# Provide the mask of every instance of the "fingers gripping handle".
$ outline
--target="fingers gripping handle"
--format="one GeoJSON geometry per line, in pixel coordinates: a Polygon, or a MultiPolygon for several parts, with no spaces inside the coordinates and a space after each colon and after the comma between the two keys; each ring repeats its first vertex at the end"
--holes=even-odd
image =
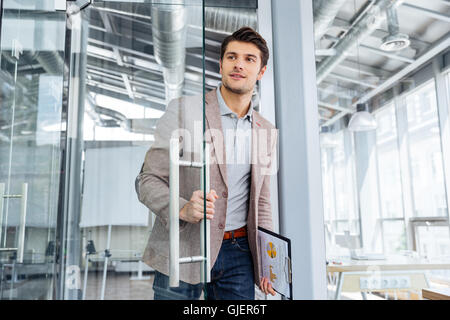
{"type": "Polygon", "coordinates": [[[202,168],[200,180],[202,188],[206,194],[210,191],[209,154],[210,155],[208,143],[205,146],[205,159],[200,164],[191,162],[187,163],[179,160],[179,140],[175,138],[170,140],[169,153],[170,157],[169,174],[169,193],[170,197],[169,208],[169,234],[170,238],[169,261],[169,283],[170,287],[179,287],[179,267],[180,263],[207,262],[201,265],[201,274],[202,282],[210,282],[210,248],[209,244],[210,238],[210,221],[204,217],[200,226],[201,250],[201,256],[193,257],[185,257],[180,259],[179,254],[179,169],[180,165],[187,165],[202,168]],[[205,168],[202,167],[204,162],[205,168]],[[206,176],[204,180],[204,174],[206,176]],[[207,183],[204,185],[204,181],[207,183]]]}

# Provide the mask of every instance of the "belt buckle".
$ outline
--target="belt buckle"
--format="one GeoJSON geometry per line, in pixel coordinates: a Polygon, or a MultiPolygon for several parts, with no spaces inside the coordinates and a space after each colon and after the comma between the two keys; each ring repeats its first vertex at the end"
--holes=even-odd
{"type": "Polygon", "coordinates": [[[236,239],[234,235],[234,231],[236,230],[232,230],[231,232],[231,236],[232,244],[235,244],[236,243],[236,239]]]}

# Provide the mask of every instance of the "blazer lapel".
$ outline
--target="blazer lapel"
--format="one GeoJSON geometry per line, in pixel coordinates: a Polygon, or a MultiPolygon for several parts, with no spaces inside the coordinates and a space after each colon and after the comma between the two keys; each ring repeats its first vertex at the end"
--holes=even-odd
{"type": "Polygon", "coordinates": [[[220,111],[217,97],[216,88],[205,95],[205,117],[208,125],[207,128],[220,130],[220,132],[222,139],[219,139],[212,134],[211,139],[214,146],[214,151],[221,175],[224,182],[228,189],[227,179],[226,160],[226,151],[221,119],[220,111]],[[221,151],[221,156],[217,154],[221,151]]]}
{"type": "Polygon", "coordinates": [[[261,159],[267,156],[266,152],[269,152],[270,142],[270,138],[267,132],[261,132],[261,130],[268,130],[263,125],[258,112],[254,111],[253,113],[252,130],[252,146],[251,155],[252,159],[251,174],[251,198],[257,198],[259,194],[262,184],[263,179],[261,169],[261,159]],[[264,138],[268,138],[266,142],[258,141],[264,138]]]}
{"type": "Polygon", "coordinates": [[[252,131],[252,135],[251,164],[251,192],[250,196],[252,200],[256,198],[256,194],[259,188],[258,187],[260,175],[259,174],[258,150],[258,130],[259,126],[256,124],[258,120],[257,116],[255,111],[253,111],[252,131]]]}

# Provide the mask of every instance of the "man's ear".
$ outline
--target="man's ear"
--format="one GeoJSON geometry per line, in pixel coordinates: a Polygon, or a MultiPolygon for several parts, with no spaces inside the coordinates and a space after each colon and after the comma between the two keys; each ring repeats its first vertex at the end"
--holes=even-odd
{"type": "Polygon", "coordinates": [[[219,73],[222,74],[222,59],[219,59],[219,64],[220,70],[219,68],[219,73]]]}
{"type": "Polygon", "coordinates": [[[261,80],[261,79],[263,76],[267,68],[267,65],[266,65],[262,68],[261,69],[258,75],[257,80],[261,80]]]}

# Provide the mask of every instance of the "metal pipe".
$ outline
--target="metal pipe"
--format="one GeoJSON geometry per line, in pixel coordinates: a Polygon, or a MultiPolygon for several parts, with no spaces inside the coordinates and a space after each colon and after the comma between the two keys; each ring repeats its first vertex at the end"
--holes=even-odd
{"type": "MultiPolygon", "coordinates": [[[[183,92],[183,87],[185,72],[185,44],[188,19],[201,19],[201,17],[189,17],[183,0],[176,0],[166,1],[165,4],[158,4],[159,0],[153,0],[153,4],[151,9],[153,42],[156,61],[163,67],[163,72],[166,91],[166,102],[181,96],[183,92]]],[[[231,33],[243,26],[249,26],[255,29],[257,28],[257,15],[255,10],[248,9],[220,8],[209,7],[205,9],[205,29],[226,33],[231,33]]],[[[201,11],[195,10],[189,12],[195,14],[201,11]]]]}
{"type": "Polygon", "coordinates": [[[396,9],[392,7],[390,7],[386,9],[386,13],[388,29],[390,35],[394,35],[398,33],[399,33],[399,24],[396,9]]]}
{"type": "MultiPolygon", "coordinates": [[[[215,32],[232,33],[240,28],[244,26],[248,26],[254,29],[257,29],[257,14],[255,10],[251,9],[220,8],[214,7],[205,7],[205,29],[210,30],[214,30],[215,32]]],[[[345,0],[338,0],[343,1],[345,0]]]]}
{"type": "Polygon", "coordinates": [[[317,83],[322,82],[334,69],[340,62],[344,60],[349,52],[354,49],[357,43],[372,33],[381,23],[386,17],[385,10],[389,7],[397,7],[405,0],[378,0],[367,12],[352,29],[350,29],[346,35],[338,42],[335,48],[338,53],[336,56],[327,57],[318,64],[317,69],[317,83]]]}
{"type": "Polygon", "coordinates": [[[159,0],[154,0],[151,8],[152,26],[152,30],[155,59],[163,68],[163,72],[166,91],[166,103],[182,95],[182,91],[184,79],[185,61],[185,46],[187,18],[185,5],[183,0],[172,0],[165,4],[158,4],[159,0]]]}
{"type": "Polygon", "coordinates": [[[326,0],[328,1],[321,1],[320,7],[314,12],[314,33],[316,42],[321,39],[321,37],[325,34],[328,29],[342,6],[347,0],[330,0],[332,1],[326,0]]]}

